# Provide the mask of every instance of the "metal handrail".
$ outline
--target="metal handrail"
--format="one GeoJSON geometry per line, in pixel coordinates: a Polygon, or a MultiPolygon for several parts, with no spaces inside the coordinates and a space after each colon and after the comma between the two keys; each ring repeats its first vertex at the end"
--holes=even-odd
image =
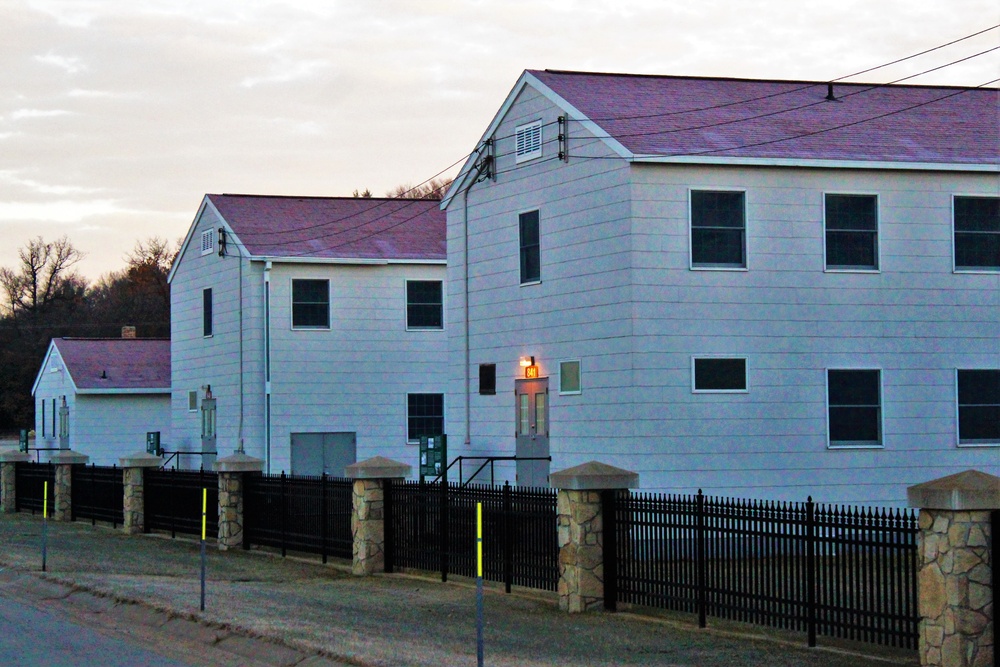
{"type": "Polygon", "coordinates": [[[542,457],[495,456],[482,457],[484,456],[467,456],[461,455],[451,461],[442,473],[435,478],[431,483],[436,483],[443,479],[447,479],[447,473],[457,462],[459,465],[459,487],[463,488],[472,482],[488,464],[490,467],[490,485],[495,486],[494,476],[495,470],[494,463],[497,461],[523,461],[542,460],[552,462],[552,456],[542,457]],[[468,482],[464,481],[463,468],[463,460],[478,461],[484,461],[469,478],[468,482]]]}

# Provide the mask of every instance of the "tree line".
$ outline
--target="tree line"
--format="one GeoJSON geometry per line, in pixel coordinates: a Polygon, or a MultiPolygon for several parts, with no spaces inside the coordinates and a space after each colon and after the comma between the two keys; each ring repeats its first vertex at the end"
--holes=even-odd
{"type": "Polygon", "coordinates": [[[31,389],[52,338],[65,337],[120,337],[122,326],[135,326],[137,337],[166,338],[170,336],[170,297],[167,276],[178,249],[157,236],[140,242],[125,257],[126,265],[122,270],[106,273],[91,285],[74,268],[84,256],[66,236],[49,242],[39,236],[27,242],[18,252],[18,261],[14,267],[0,267],[0,433],[16,432],[19,428],[34,428],[34,404],[31,389]]]}

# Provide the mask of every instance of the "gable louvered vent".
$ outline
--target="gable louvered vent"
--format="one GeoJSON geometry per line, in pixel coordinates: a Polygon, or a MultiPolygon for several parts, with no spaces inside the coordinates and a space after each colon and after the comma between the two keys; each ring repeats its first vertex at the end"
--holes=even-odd
{"type": "Polygon", "coordinates": [[[211,254],[214,250],[215,240],[215,235],[214,228],[203,232],[201,236],[201,255],[211,254]]]}
{"type": "Polygon", "coordinates": [[[517,127],[515,132],[516,144],[516,162],[520,162],[540,157],[542,153],[541,128],[541,121],[535,121],[535,122],[517,127]]]}

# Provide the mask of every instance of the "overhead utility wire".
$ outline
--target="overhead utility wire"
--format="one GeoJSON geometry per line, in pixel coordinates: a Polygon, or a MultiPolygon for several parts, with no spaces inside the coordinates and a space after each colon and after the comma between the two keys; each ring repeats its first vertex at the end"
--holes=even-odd
{"type": "MultiPolygon", "coordinates": [[[[615,138],[663,135],[705,129],[741,123],[827,104],[830,100],[824,98],[818,101],[750,116],[745,116],[729,120],[671,129],[654,130],[630,133],[615,133],[615,138]]],[[[841,95],[837,100],[841,100],[877,89],[885,87],[960,63],[996,50],[1000,50],[1000,45],[975,54],[883,84],[850,84],[852,85],[868,87],[841,95]]],[[[586,122],[579,119],[569,119],[574,122],[581,123],[586,122]]]]}
{"type": "MultiPolygon", "coordinates": [[[[815,82],[799,87],[766,95],[703,107],[686,110],[628,116],[618,116],[590,117],[589,119],[595,121],[622,120],[635,120],[639,119],[661,117],[706,111],[758,101],[793,93],[824,85],[829,82],[815,82]]],[[[837,82],[880,69],[932,52],[999,28],[1000,24],[998,24],[966,36],[905,57],[833,79],[829,83],[837,82]]]]}

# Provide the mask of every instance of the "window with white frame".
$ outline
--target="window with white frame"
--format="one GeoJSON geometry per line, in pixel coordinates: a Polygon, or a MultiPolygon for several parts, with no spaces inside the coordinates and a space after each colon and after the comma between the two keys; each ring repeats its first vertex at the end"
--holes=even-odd
{"type": "Polygon", "coordinates": [[[694,393],[711,392],[725,392],[744,393],[748,391],[747,372],[747,359],[743,357],[692,357],[692,389],[694,393]]]}
{"type": "Polygon", "coordinates": [[[876,369],[827,369],[828,420],[829,444],[832,447],[877,447],[882,445],[881,372],[876,369]]]}
{"type": "Polygon", "coordinates": [[[292,328],[297,329],[326,329],[330,327],[330,288],[328,279],[292,279],[292,328]]]}
{"type": "Polygon", "coordinates": [[[878,234],[878,204],[876,195],[836,194],[825,194],[825,246],[826,266],[827,270],[879,270],[878,234]]]}
{"type": "Polygon", "coordinates": [[[188,391],[188,412],[197,412],[198,408],[197,391],[188,391]]]}
{"type": "Polygon", "coordinates": [[[691,268],[746,268],[745,192],[739,191],[712,191],[692,190],[690,194],[690,228],[691,268]]]}
{"type": "Polygon", "coordinates": [[[959,369],[957,374],[958,422],[958,445],[1000,445],[1000,369],[959,369]]]}
{"type": "Polygon", "coordinates": [[[578,394],[582,393],[581,365],[579,360],[566,360],[559,363],[559,393],[564,395],[567,394],[578,394]]]}
{"type": "Polygon", "coordinates": [[[421,436],[436,436],[444,433],[444,395],[437,393],[413,393],[407,395],[407,442],[419,442],[421,436]]]}
{"type": "Polygon", "coordinates": [[[955,196],[953,200],[955,269],[969,271],[1000,271],[1000,197],[955,196]]]}
{"type": "Polygon", "coordinates": [[[516,149],[515,153],[516,163],[538,158],[542,155],[541,124],[541,120],[515,127],[515,134],[516,149]]]}
{"type": "Polygon", "coordinates": [[[406,285],[406,325],[408,329],[443,329],[443,310],[442,281],[407,280],[406,285]]]}
{"type": "Polygon", "coordinates": [[[479,395],[496,395],[496,363],[479,364],[479,395]]]}
{"type": "Polygon", "coordinates": [[[211,253],[214,251],[215,241],[215,229],[210,229],[202,232],[201,237],[201,255],[206,255],[211,253]]]}

